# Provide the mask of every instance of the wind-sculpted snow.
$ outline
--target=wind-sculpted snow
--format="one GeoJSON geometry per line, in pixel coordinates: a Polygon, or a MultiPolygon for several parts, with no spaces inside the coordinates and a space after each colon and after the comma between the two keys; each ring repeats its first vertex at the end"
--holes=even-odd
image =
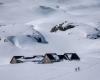
{"type": "Polygon", "coordinates": [[[43,43],[48,43],[43,35],[38,31],[34,30],[33,34],[30,36],[32,39],[36,39],[38,41],[36,42],[43,43]]]}
{"type": "Polygon", "coordinates": [[[44,6],[39,6],[39,10],[38,8],[39,13],[43,14],[44,15],[50,14],[56,11],[56,10],[50,7],[44,6]]]}
{"type": "Polygon", "coordinates": [[[96,39],[100,38],[100,30],[97,28],[90,25],[84,24],[80,23],[82,24],[78,24],[80,25],[77,27],[80,31],[82,33],[83,33],[86,38],[92,39],[96,39]]]}
{"type": "Polygon", "coordinates": [[[0,80],[100,80],[100,38],[100,8],[100,0],[0,0],[0,80]],[[39,55],[43,55],[46,53],[56,53],[61,55],[62,54],[66,53],[69,52],[74,52],[78,54],[81,60],[80,62],[72,61],[65,61],[57,63],[51,64],[40,64],[30,63],[10,65],[9,63],[13,55],[14,56],[28,56],[39,55]],[[65,19],[69,23],[74,23],[75,27],[70,28],[65,26],[63,27],[68,29],[64,31],[59,31],[52,33],[50,31],[54,26],[61,23],[65,21],[65,19]],[[79,71],[76,71],[77,67],[81,67],[79,71]]]}
{"type": "Polygon", "coordinates": [[[7,38],[14,46],[15,44],[15,46],[20,48],[25,46],[26,45],[30,45],[34,43],[32,42],[36,42],[36,40],[32,40],[32,39],[26,36],[10,36],[7,38]]]}
{"type": "Polygon", "coordinates": [[[26,46],[30,45],[31,45],[31,46],[36,44],[34,43],[45,43],[43,44],[48,43],[45,39],[43,35],[42,34],[38,32],[38,33],[35,34],[34,32],[33,35],[29,35],[15,36],[8,36],[7,39],[14,45],[20,48],[26,46]]]}

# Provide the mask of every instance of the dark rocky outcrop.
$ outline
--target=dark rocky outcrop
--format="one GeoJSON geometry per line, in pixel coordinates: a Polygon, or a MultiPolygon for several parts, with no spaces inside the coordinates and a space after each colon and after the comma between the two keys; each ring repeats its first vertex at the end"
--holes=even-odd
{"type": "Polygon", "coordinates": [[[87,38],[92,39],[96,39],[100,38],[100,30],[98,28],[94,28],[94,31],[95,29],[96,33],[91,34],[93,33],[87,35],[87,38]]]}
{"type": "Polygon", "coordinates": [[[87,38],[92,39],[96,39],[100,38],[100,33],[97,33],[93,34],[89,34],[88,33],[87,38]]]}
{"type": "Polygon", "coordinates": [[[52,29],[50,30],[50,32],[57,32],[59,30],[59,31],[65,31],[69,29],[74,28],[75,26],[74,24],[71,23],[66,24],[67,23],[67,21],[64,22],[62,23],[53,27],[52,29]],[[66,24],[66,25],[65,24],[66,24]],[[65,25],[65,26],[64,26],[65,25]]]}
{"type": "Polygon", "coordinates": [[[45,38],[40,32],[36,31],[31,35],[31,39],[32,38],[37,40],[37,42],[42,43],[48,43],[45,38]]]}
{"type": "Polygon", "coordinates": [[[32,42],[35,42],[47,44],[48,43],[45,38],[40,32],[36,31],[34,31],[34,33],[29,35],[25,35],[17,36],[8,36],[7,39],[9,41],[14,45],[15,45],[19,42],[21,41],[22,42],[26,41],[24,40],[30,41],[30,38],[32,42]]]}
{"type": "Polygon", "coordinates": [[[57,25],[53,27],[50,32],[54,32],[58,31],[57,25]]]}

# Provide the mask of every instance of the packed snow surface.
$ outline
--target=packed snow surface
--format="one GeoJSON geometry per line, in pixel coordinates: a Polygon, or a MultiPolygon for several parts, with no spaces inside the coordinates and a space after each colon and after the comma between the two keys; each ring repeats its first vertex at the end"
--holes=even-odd
{"type": "Polygon", "coordinates": [[[100,75],[99,77],[100,71],[100,38],[100,1],[98,0],[0,0],[0,80],[100,80],[100,75]],[[78,54],[82,60],[78,61],[64,61],[51,64],[38,64],[30,62],[19,64],[13,64],[13,65],[9,63],[13,55],[14,56],[28,56],[39,55],[43,55],[46,53],[52,53],[63,54],[67,52],[74,52],[78,54]],[[71,24],[75,25],[75,27],[71,29],[69,29],[65,31],[61,31],[59,30],[56,32],[51,33],[50,31],[54,26],[62,23],[64,22],[67,21],[65,25],[70,23],[71,24]],[[75,71],[75,67],[76,69],[77,67],[81,67],[79,71],[75,71]],[[7,38],[13,36],[14,38],[10,40],[7,38]],[[40,43],[42,39],[44,42],[45,40],[46,44],[42,43],[40,43]],[[38,40],[37,42],[37,37],[36,33],[38,33],[38,40]],[[29,37],[30,35],[34,35],[34,39],[33,36],[29,37]],[[40,40],[39,37],[43,37],[40,40]]]}

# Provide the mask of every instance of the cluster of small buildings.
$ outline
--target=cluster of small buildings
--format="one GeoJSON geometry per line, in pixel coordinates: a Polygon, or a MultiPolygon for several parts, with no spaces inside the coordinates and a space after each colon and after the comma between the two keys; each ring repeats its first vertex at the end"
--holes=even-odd
{"type": "Polygon", "coordinates": [[[45,64],[50,63],[59,62],[65,60],[74,61],[72,60],[80,61],[80,57],[75,53],[66,53],[62,55],[58,55],[55,53],[47,53],[44,55],[36,55],[31,57],[19,56],[13,56],[10,62],[12,64],[22,63],[27,62],[34,62],[40,64],[45,64]]]}

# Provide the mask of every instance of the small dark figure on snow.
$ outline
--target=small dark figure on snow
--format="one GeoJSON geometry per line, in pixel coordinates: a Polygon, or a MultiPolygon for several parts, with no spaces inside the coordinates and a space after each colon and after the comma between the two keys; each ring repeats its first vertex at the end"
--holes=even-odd
{"type": "Polygon", "coordinates": [[[77,71],[80,71],[80,67],[76,68],[79,70],[77,71]]]}
{"type": "Polygon", "coordinates": [[[78,71],[80,71],[80,67],[79,67],[75,68],[76,73],[78,71]]]}
{"type": "Polygon", "coordinates": [[[75,68],[76,73],[77,72],[77,68],[75,68]]]}

